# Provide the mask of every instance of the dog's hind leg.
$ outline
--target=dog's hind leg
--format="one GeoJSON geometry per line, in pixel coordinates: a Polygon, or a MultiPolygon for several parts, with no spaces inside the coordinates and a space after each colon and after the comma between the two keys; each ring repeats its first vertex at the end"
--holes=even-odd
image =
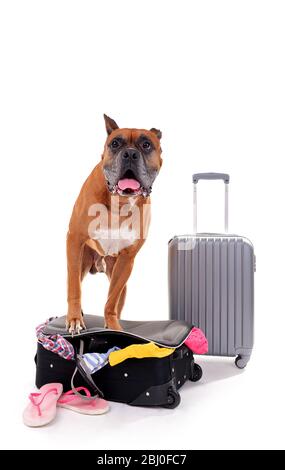
{"type": "Polygon", "coordinates": [[[81,282],[89,271],[91,274],[95,274],[97,271],[94,264],[94,257],[97,253],[89,247],[90,246],[85,245],[83,254],[81,272],[81,282]]]}
{"type": "MultiPolygon", "coordinates": [[[[106,272],[106,263],[104,257],[98,254],[96,251],[92,250],[92,262],[89,271],[92,274],[94,274],[102,272],[106,272]]],[[[89,262],[88,265],[89,267],[89,262]]]]}
{"type": "Polygon", "coordinates": [[[110,256],[106,256],[105,259],[106,269],[105,271],[107,276],[109,280],[110,281],[112,273],[114,266],[115,263],[117,258],[115,257],[110,256]]]}

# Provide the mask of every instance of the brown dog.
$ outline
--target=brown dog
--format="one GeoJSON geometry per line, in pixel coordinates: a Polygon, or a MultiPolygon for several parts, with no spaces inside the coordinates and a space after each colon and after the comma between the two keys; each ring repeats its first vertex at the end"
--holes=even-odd
{"type": "Polygon", "coordinates": [[[108,137],[106,141],[102,158],[84,183],[73,209],[67,236],[68,296],[68,312],[66,320],[67,327],[72,334],[85,327],[82,314],[81,303],[81,281],[88,272],[94,273],[104,271],[108,276],[110,283],[107,300],[104,313],[106,326],[111,329],[121,329],[119,320],[126,296],[126,284],[132,271],[135,256],[145,241],[148,229],[150,217],[150,194],[153,183],[160,169],[162,163],[160,141],[161,133],[158,129],[145,130],[124,128],[120,129],[114,120],[104,115],[108,137]]]}

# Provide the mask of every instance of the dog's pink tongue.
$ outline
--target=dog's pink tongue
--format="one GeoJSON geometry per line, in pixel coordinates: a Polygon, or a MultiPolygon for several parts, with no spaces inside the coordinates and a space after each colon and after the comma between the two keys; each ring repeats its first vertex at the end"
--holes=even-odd
{"type": "Polygon", "coordinates": [[[120,190],[123,190],[130,189],[136,191],[134,190],[138,190],[140,188],[140,184],[137,180],[133,179],[125,178],[120,180],[119,179],[118,186],[120,190]]]}

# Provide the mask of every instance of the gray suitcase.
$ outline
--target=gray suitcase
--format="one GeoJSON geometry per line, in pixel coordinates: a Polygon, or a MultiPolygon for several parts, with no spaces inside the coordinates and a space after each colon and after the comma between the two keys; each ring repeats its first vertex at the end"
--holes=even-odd
{"type": "Polygon", "coordinates": [[[228,234],[228,197],[229,175],[217,173],[203,173],[193,175],[193,227],[194,235],[174,236],[169,242],[168,276],[169,282],[169,300],[170,318],[174,320],[184,320],[200,328],[205,332],[209,345],[208,355],[236,357],[235,362],[237,367],[244,368],[250,359],[253,346],[254,308],[254,285],[255,257],[252,243],[246,238],[241,236],[228,234]],[[224,181],[225,187],[225,234],[205,233],[197,233],[197,184],[200,179],[215,180],[220,179],[224,181]]]}

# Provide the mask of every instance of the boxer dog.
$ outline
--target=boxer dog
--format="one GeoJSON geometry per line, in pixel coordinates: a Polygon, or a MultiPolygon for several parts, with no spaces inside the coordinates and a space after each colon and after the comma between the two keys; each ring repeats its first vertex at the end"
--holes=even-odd
{"type": "Polygon", "coordinates": [[[115,330],[122,329],[119,322],[126,295],[126,285],[132,271],[135,257],[145,241],[150,220],[150,194],[153,183],[162,165],[160,141],[162,133],[153,127],[149,130],[129,128],[119,128],[114,120],[104,114],[107,136],[101,161],[95,167],[83,185],[74,206],[67,235],[68,300],[68,311],[66,319],[67,328],[71,334],[79,333],[85,326],[81,306],[81,282],[87,273],[105,272],[110,282],[107,300],[104,313],[106,327],[115,330]],[[134,215],[130,222],[130,213],[134,215]]]}

